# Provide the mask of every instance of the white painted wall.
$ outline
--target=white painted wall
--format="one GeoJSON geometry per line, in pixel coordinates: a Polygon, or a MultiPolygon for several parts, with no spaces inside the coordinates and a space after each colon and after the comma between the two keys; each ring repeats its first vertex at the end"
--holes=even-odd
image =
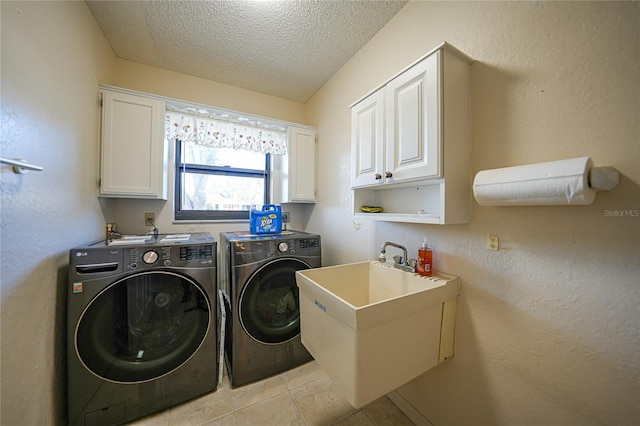
{"type": "Polygon", "coordinates": [[[318,204],[311,214],[308,229],[323,235],[323,261],[328,265],[375,258],[383,241],[403,243],[415,255],[424,235],[433,247],[435,269],[461,276],[462,284],[457,320],[456,357],[400,388],[401,395],[424,417],[435,425],[632,425],[640,419],[640,318],[639,314],[640,194],[640,3],[524,2],[410,2],[307,103],[309,123],[318,127],[319,175],[318,204]],[[363,222],[359,231],[353,228],[351,213],[349,105],[445,39],[477,60],[472,66],[473,173],[485,169],[591,155],[595,165],[614,166],[621,172],[621,184],[612,193],[600,193],[593,205],[580,207],[481,207],[473,200],[470,225],[440,226],[363,222]],[[499,235],[502,249],[496,252],[485,249],[486,234],[499,235]],[[611,216],[617,209],[631,215],[611,216]]]}
{"type": "Polygon", "coordinates": [[[109,206],[101,206],[96,196],[99,119],[97,83],[112,79],[115,57],[84,2],[17,2],[1,1],[0,5],[1,21],[1,156],[11,158],[18,157],[44,167],[44,171],[18,175],[5,166],[0,167],[1,191],[1,390],[0,422],[4,425],[43,425],[62,423],[65,401],[65,286],[69,248],[102,236],[104,232],[104,214],[109,214],[109,206]]]}

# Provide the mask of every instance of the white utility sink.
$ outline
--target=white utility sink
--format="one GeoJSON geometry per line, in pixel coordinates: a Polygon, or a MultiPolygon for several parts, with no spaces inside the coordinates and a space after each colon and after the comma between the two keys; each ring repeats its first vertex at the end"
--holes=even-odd
{"type": "Polygon", "coordinates": [[[456,298],[459,292],[459,279],[445,273],[429,278],[396,269],[391,265],[370,261],[358,263],[297,271],[296,276],[300,301],[302,342],[352,405],[358,408],[397,388],[447,359],[453,356],[456,298]]]}

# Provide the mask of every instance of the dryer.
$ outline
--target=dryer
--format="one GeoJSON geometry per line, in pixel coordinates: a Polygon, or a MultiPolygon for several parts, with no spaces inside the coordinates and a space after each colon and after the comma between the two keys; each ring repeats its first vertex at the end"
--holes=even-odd
{"type": "Polygon", "coordinates": [[[217,242],[209,233],[158,235],[143,242],[106,245],[104,240],[70,250],[67,314],[68,416],[70,425],[110,425],[121,424],[216,390],[218,374],[216,317],[217,305],[217,242]]]}
{"type": "Polygon", "coordinates": [[[253,235],[246,231],[220,233],[220,256],[219,283],[224,299],[227,321],[225,336],[225,359],[232,387],[241,386],[280,373],[311,360],[311,356],[301,343],[299,299],[294,271],[321,267],[321,239],[319,235],[296,231],[284,231],[278,234],[266,235],[253,235]]]}

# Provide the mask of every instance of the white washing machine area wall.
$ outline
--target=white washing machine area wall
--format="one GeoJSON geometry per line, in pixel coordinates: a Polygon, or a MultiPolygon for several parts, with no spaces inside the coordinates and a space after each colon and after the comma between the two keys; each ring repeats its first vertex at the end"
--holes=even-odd
{"type": "Polygon", "coordinates": [[[226,314],[225,345],[225,357],[231,384],[235,388],[285,371],[311,360],[311,356],[301,343],[299,300],[294,271],[321,267],[321,249],[320,236],[298,231],[284,231],[279,234],[255,236],[245,231],[220,233],[219,285],[224,297],[226,314]]]}
{"type": "Polygon", "coordinates": [[[217,242],[209,233],[197,233],[177,240],[160,235],[141,244],[107,245],[102,241],[70,250],[67,314],[68,416],[70,425],[113,425],[127,422],[216,390],[218,378],[217,345],[217,242]]]}

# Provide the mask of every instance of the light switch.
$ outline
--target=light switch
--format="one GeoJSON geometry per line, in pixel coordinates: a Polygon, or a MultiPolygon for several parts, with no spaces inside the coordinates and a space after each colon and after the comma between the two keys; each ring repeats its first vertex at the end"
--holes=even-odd
{"type": "Polygon", "coordinates": [[[499,250],[499,237],[495,235],[487,235],[486,241],[487,247],[487,249],[496,251],[499,250]]]}

